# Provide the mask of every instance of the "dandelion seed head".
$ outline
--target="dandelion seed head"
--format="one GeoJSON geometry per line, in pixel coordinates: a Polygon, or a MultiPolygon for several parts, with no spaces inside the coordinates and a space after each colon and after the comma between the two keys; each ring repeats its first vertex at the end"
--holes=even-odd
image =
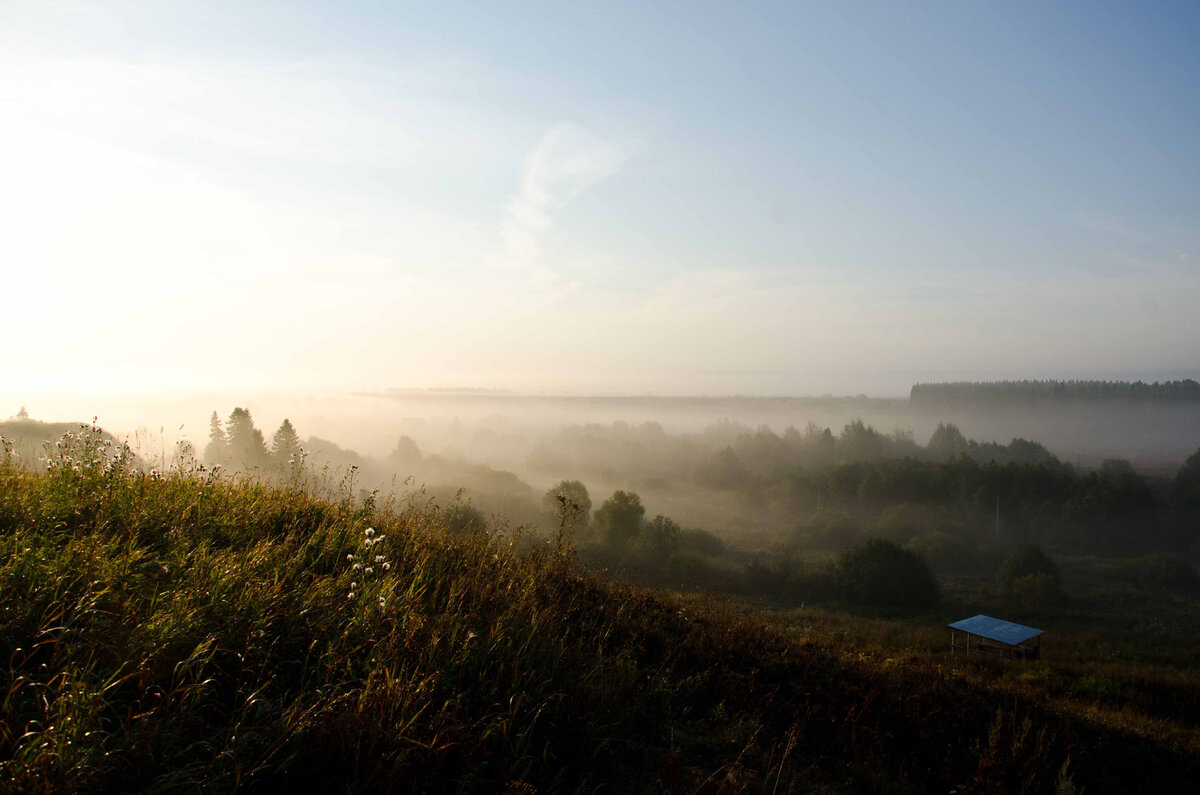
{"type": "Polygon", "coordinates": [[[350,591],[347,596],[348,600],[353,600],[356,598],[356,594],[354,591],[350,591]]]}
{"type": "Polygon", "coordinates": [[[374,535],[375,531],[373,527],[368,527],[365,531],[365,535],[369,538],[374,535]]]}
{"type": "Polygon", "coordinates": [[[390,570],[391,564],[388,562],[384,562],[382,565],[383,570],[386,571],[390,570]]]}

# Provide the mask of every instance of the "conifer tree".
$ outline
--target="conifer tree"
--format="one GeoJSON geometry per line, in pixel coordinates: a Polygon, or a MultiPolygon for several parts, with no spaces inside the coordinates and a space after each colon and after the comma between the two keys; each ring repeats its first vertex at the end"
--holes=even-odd
{"type": "Polygon", "coordinates": [[[297,458],[301,450],[300,440],[298,434],[289,419],[285,418],[274,434],[272,444],[272,454],[277,465],[284,469],[288,469],[295,466],[298,462],[297,458]]]}
{"type": "Polygon", "coordinates": [[[228,438],[216,411],[214,410],[210,419],[210,440],[203,453],[204,462],[210,466],[224,464],[229,457],[228,448],[228,438]]]}
{"type": "Polygon", "coordinates": [[[226,425],[231,464],[245,470],[263,467],[269,458],[264,437],[261,431],[255,427],[249,410],[238,406],[231,413],[226,425]]]}

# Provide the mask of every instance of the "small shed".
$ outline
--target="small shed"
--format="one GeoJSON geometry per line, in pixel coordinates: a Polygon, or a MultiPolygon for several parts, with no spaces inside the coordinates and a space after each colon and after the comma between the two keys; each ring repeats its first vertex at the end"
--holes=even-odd
{"type": "Polygon", "coordinates": [[[1045,631],[980,614],[948,625],[951,632],[951,651],[962,650],[969,654],[973,652],[1008,658],[1029,659],[1038,659],[1040,655],[1040,640],[1045,631]]]}

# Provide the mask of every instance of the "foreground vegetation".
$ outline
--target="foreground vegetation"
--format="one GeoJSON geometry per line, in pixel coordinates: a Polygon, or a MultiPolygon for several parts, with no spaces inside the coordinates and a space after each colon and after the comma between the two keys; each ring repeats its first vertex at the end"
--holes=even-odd
{"type": "Polygon", "coordinates": [[[300,477],[282,486],[234,480],[196,466],[143,472],[128,449],[91,427],[65,438],[40,473],[0,461],[0,740],[0,788],[18,791],[232,791],[617,791],[1184,791],[1200,772],[1195,669],[1120,679],[1145,699],[1071,691],[1069,673],[946,656],[936,618],[908,624],[802,611],[766,614],[730,603],[638,589],[587,573],[562,535],[549,541],[503,527],[454,524],[454,509],[414,496],[403,501],[360,498],[349,479],[333,494],[315,495],[300,477]]]}

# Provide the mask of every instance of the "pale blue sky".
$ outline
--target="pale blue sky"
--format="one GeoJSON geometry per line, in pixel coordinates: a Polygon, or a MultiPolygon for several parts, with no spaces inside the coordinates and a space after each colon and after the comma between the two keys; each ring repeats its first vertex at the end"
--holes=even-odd
{"type": "Polygon", "coordinates": [[[288,3],[8,2],[0,10],[0,216],[0,253],[16,303],[0,316],[0,331],[24,344],[3,354],[9,379],[29,390],[483,386],[540,391],[707,394],[904,393],[915,379],[1040,377],[1173,378],[1200,374],[1200,7],[1193,3],[288,3]]]}

